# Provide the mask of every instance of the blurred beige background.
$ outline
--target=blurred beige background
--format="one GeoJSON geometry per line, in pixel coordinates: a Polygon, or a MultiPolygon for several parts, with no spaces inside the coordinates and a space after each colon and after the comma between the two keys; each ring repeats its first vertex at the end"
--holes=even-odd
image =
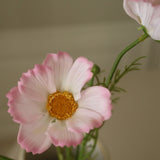
{"type": "MultiPolygon", "coordinates": [[[[102,69],[105,69],[105,74],[107,75],[115,58],[122,49],[128,44],[140,36],[141,32],[136,29],[140,26],[127,16],[123,10],[122,4],[123,0],[81,0],[77,1],[73,0],[64,0],[60,1],[56,0],[29,0],[25,1],[19,0],[0,0],[0,83],[1,87],[0,98],[0,154],[8,155],[16,159],[18,147],[14,147],[16,140],[18,129],[18,125],[12,122],[11,118],[7,112],[7,103],[6,94],[12,87],[16,85],[22,73],[27,71],[28,69],[33,68],[34,64],[41,64],[47,53],[56,52],[60,50],[68,52],[75,58],[79,56],[84,56],[96,63],[100,65],[102,69]]],[[[100,134],[100,138],[103,143],[106,152],[110,154],[111,160],[152,160],[160,160],[160,124],[159,126],[160,118],[160,83],[160,44],[148,39],[140,45],[132,50],[128,56],[125,56],[120,66],[121,67],[132,60],[137,56],[148,56],[143,62],[142,70],[137,72],[131,73],[120,82],[120,86],[125,88],[128,92],[120,95],[121,98],[117,104],[114,104],[114,112],[112,117],[101,130],[100,134]]]]}

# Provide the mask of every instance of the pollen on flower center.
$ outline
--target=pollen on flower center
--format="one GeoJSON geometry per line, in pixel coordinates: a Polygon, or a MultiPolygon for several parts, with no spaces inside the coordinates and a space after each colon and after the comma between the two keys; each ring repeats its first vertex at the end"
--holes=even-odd
{"type": "Polygon", "coordinates": [[[66,91],[62,92],[58,91],[54,93],[49,95],[48,98],[47,105],[46,107],[50,115],[50,116],[55,117],[55,118],[60,120],[64,120],[71,117],[74,113],[78,107],[78,104],[76,103],[72,94],[66,91]]]}

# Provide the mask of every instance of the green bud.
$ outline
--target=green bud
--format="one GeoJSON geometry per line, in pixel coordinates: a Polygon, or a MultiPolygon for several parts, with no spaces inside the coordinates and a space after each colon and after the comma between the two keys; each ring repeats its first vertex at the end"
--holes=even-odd
{"type": "Polygon", "coordinates": [[[95,64],[94,64],[91,71],[92,71],[93,74],[96,75],[100,73],[100,71],[101,71],[99,66],[95,64]]]}

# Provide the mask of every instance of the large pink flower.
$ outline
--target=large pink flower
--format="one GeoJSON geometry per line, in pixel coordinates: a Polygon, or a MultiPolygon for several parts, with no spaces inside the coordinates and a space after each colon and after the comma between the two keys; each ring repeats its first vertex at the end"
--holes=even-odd
{"type": "Polygon", "coordinates": [[[93,64],[85,58],[81,57],[77,58],[74,64],[71,57],[66,53],[60,52],[57,54],[49,54],[42,65],[37,65],[32,69],[22,75],[17,87],[12,88],[7,95],[9,100],[8,103],[9,108],[8,112],[13,116],[13,120],[20,124],[20,127],[18,137],[18,143],[28,152],[37,153],[41,153],[50,147],[52,143],[56,146],[76,146],[81,143],[84,133],[88,133],[92,129],[96,127],[100,127],[104,121],[110,118],[111,114],[111,107],[110,92],[106,88],[98,86],[89,87],[85,90],[81,91],[86,82],[91,79],[92,75],[91,69],[93,64]]]}
{"type": "Polygon", "coordinates": [[[145,2],[142,0],[124,0],[123,3],[124,9],[128,15],[137,21],[137,22],[145,27],[149,35],[155,40],[160,40],[160,5],[154,6],[149,2],[145,2]]]}

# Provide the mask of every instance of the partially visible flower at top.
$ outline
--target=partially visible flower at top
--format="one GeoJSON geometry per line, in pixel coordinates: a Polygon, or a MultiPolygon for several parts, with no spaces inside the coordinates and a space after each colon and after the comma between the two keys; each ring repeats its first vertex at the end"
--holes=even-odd
{"type": "Polygon", "coordinates": [[[160,0],[145,0],[143,1],[148,2],[152,4],[153,6],[160,5],[160,0]]]}
{"type": "MultiPolygon", "coordinates": [[[[143,0],[144,2],[148,2],[152,4],[153,6],[158,5],[160,5],[160,0],[143,0]]],[[[131,0],[133,1],[137,1],[137,2],[142,0],[131,0]]]]}
{"type": "Polygon", "coordinates": [[[91,79],[92,75],[91,68],[92,70],[93,63],[82,57],[77,58],[74,63],[72,58],[66,52],[60,52],[57,54],[48,54],[42,65],[37,65],[26,73],[23,74],[17,86],[11,89],[7,95],[8,99],[9,113],[13,116],[13,120],[20,124],[20,127],[18,135],[18,142],[27,152],[31,152],[34,154],[41,153],[49,148],[52,143],[56,146],[76,146],[81,143],[84,133],[88,133],[92,129],[96,127],[100,127],[104,121],[110,118],[111,114],[111,103],[109,90],[100,86],[93,86],[81,91],[84,84],[91,79]]]}
{"type": "Polygon", "coordinates": [[[160,40],[160,5],[154,6],[150,3],[149,2],[145,2],[142,0],[124,0],[123,3],[124,10],[125,10],[128,15],[134,19],[140,24],[145,27],[145,28],[147,32],[152,38],[152,39],[156,40],[160,40]]]}

